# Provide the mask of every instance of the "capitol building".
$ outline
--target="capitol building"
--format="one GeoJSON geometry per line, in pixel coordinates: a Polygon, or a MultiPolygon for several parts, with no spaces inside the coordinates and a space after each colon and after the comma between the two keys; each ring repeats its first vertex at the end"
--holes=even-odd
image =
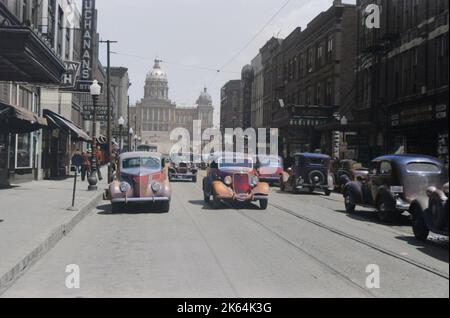
{"type": "Polygon", "coordinates": [[[161,60],[156,59],[153,69],[147,75],[145,85],[144,98],[137,103],[135,108],[131,108],[132,112],[130,117],[132,121],[132,126],[137,128],[137,133],[142,137],[141,145],[157,146],[159,152],[168,154],[174,142],[170,141],[170,132],[174,129],[180,127],[186,128],[192,134],[193,120],[202,120],[202,130],[213,127],[213,110],[212,99],[206,88],[200,93],[195,106],[189,107],[179,107],[169,99],[169,89],[167,73],[161,67],[161,60]]]}

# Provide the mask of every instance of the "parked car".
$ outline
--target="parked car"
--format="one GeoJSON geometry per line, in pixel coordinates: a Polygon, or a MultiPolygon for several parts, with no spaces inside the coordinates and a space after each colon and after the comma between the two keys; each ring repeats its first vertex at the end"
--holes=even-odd
{"type": "Polygon", "coordinates": [[[411,213],[413,221],[413,229],[415,236],[418,240],[424,241],[427,240],[430,232],[446,236],[449,236],[449,207],[448,203],[449,191],[449,183],[446,183],[442,189],[431,187],[427,189],[428,202],[419,199],[412,202],[409,212],[411,213]]]}
{"type": "Polygon", "coordinates": [[[388,155],[374,159],[370,165],[368,178],[360,178],[360,180],[351,182],[346,185],[344,189],[345,206],[347,213],[354,213],[357,205],[377,209],[379,219],[384,222],[391,221],[396,215],[400,215],[409,210],[412,202],[416,200],[424,200],[426,197],[426,189],[433,186],[441,189],[446,179],[446,173],[442,162],[435,158],[421,155],[388,155]]]}
{"type": "Polygon", "coordinates": [[[283,159],[278,156],[258,155],[257,160],[256,166],[259,178],[261,182],[265,182],[272,186],[279,183],[284,171],[283,164],[283,159]]]}
{"type": "Polygon", "coordinates": [[[160,203],[162,212],[168,212],[170,208],[171,194],[171,187],[168,178],[168,171],[165,162],[160,154],[148,152],[132,152],[120,155],[119,160],[119,166],[115,176],[115,180],[111,183],[107,192],[107,196],[111,201],[113,213],[119,212],[127,205],[133,203],[147,204],[152,205],[156,203],[160,203]]]}
{"type": "Polygon", "coordinates": [[[169,181],[191,181],[195,183],[197,182],[197,178],[198,170],[197,166],[193,162],[193,155],[189,153],[180,155],[176,154],[171,155],[171,164],[169,170],[169,181]]]}
{"type": "Polygon", "coordinates": [[[330,196],[332,191],[334,190],[334,178],[331,172],[331,157],[321,154],[303,153],[293,155],[293,166],[289,168],[287,172],[283,174],[280,180],[280,185],[281,191],[291,191],[295,194],[299,193],[302,190],[307,190],[311,193],[317,190],[323,191],[326,196],[330,196]]]}
{"type": "Polygon", "coordinates": [[[369,174],[369,168],[364,168],[362,164],[350,159],[340,160],[337,166],[337,170],[334,172],[336,185],[342,192],[346,184],[352,181],[356,181],[359,179],[366,179],[369,174]]]}
{"type": "Polygon", "coordinates": [[[263,210],[267,209],[269,196],[269,185],[264,182],[260,182],[255,169],[253,160],[251,157],[241,154],[220,154],[210,158],[210,166],[208,170],[207,175],[203,180],[203,190],[205,203],[212,203],[213,208],[219,208],[222,201],[237,202],[253,202],[258,201],[261,209],[263,210]]]}

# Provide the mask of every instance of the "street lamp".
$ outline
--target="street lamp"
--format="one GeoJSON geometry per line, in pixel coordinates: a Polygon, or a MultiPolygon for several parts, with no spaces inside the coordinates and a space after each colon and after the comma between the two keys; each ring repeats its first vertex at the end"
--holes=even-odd
{"type": "Polygon", "coordinates": [[[119,145],[119,150],[120,154],[122,152],[123,144],[123,127],[125,123],[125,120],[122,115],[118,120],[120,134],[119,145]]]}
{"type": "Polygon", "coordinates": [[[92,147],[91,168],[91,172],[88,179],[89,184],[88,191],[98,191],[97,182],[98,184],[97,176],[98,164],[96,152],[97,146],[96,137],[96,133],[97,117],[96,110],[98,99],[101,93],[101,87],[96,79],[95,79],[90,87],[90,93],[92,97],[93,101],[93,116],[92,121],[93,119],[92,130],[92,147]]]}
{"type": "Polygon", "coordinates": [[[130,153],[132,150],[132,138],[134,134],[133,128],[130,127],[129,131],[128,140],[128,146],[130,153]]]}
{"type": "Polygon", "coordinates": [[[137,150],[137,143],[139,139],[138,135],[137,134],[134,136],[135,150],[136,152],[137,150]]]}

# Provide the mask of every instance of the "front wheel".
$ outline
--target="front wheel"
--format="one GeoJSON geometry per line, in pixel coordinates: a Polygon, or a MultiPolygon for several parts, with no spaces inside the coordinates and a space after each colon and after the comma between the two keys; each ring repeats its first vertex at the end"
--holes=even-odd
{"type": "Polygon", "coordinates": [[[204,193],[204,202],[207,204],[211,203],[210,202],[210,194],[205,192],[204,193]]]}
{"type": "Polygon", "coordinates": [[[219,198],[218,198],[216,194],[213,194],[212,206],[214,210],[215,208],[216,210],[220,208],[221,202],[219,198]]]}
{"type": "Polygon", "coordinates": [[[355,211],[356,205],[352,203],[352,199],[350,195],[348,193],[345,197],[345,205],[346,213],[351,214],[355,213],[355,211]]]}
{"type": "Polygon", "coordinates": [[[259,201],[260,209],[262,210],[266,210],[268,206],[268,199],[262,199],[260,200],[259,201]]]}
{"type": "Polygon", "coordinates": [[[422,241],[426,241],[428,238],[430,232],[428,228],[427,227],[425,219],[422,211],[415,211],[413,215],[413,231],[415,236],[417,240],[422,241]]]}
{"type": "Polygon", "coordinates": [[[283,179],[281,176],[280,181],[280,191],[285,192],[285,184],[283,179]]]}
{"type": "Polygon", "coordinates": [[[377,206],[377,212],[379,220],[382,222],[388,223],[393,221],[395,209],[392,206],[391,200],[388,197],[384,196],[380,201],[377,206]]]}

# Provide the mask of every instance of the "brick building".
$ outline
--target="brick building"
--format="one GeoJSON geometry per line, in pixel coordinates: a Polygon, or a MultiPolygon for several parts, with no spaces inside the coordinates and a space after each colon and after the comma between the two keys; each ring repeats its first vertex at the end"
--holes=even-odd
{"type": "Polygon", "coordinates": [[[243,111],[241,99],[241,80],[231,80],[224,85],[221,90],[221,95],[220,128],[223,134],[226,128],[243,128],[243,111]]]}
{"type": "Polygon", "coordinates": [[[290,157],[294,152],[319,151],[334,155],[332,140],[335,133],[333,126],[335,122],[333,115],[339,113],[343,109],[352,108],[354,100],[354,63],[356,54],[357,14],[355,6],[334,1],[333,5],[326,11],[320,14],[308,24],[306,29],[297,28],[284,40],[273,38],[260,50],[264,69],[264,123],[266,127],[280,128],[280,153],[285,157],[290,157]]]}
{"type": "MultiPolygon", "coordinates": [[[[366,154],[364,161],[381,153],[414,153],[438,156],[448,163],[448,30],[449,26],[448,1],[442,0],[417,0],[413,1],[391,0],[376,1],[381,10],[381,29],[370,29],[358,22],[358,56],[356,106],[350,111],[356,122],[371,122],[370,128],[361,133],[359,140],[361,154],[366,154]]],[[[366,17],[365,8],[375,2],[361,0],[357,2],[359,18],[362,23],[366,17]]]]}

